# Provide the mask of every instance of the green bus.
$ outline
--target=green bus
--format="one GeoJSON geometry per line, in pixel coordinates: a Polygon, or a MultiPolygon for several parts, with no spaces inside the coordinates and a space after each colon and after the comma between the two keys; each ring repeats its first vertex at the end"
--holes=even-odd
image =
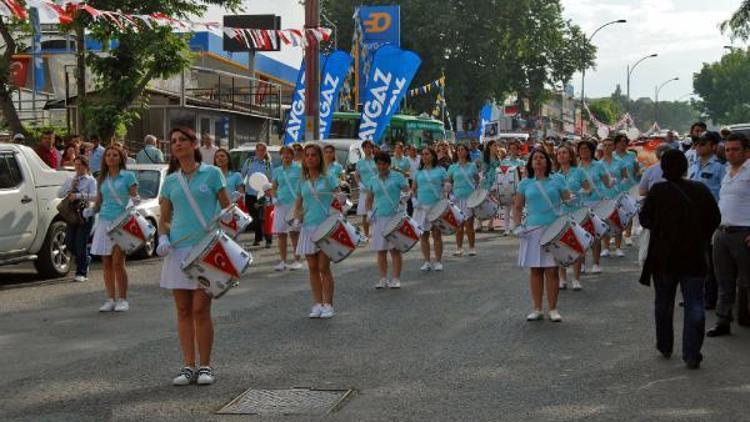
{"type": "MultiPolygon", "coordinates": [[[[442,140],[446,138],[444,124],[438,120],[423,116],[397,115],[393,116],[385,132],[383,143],[391,147],[398,141],[420,147],[424,144],[427,144],[442,140]]],[[[330,135],[330,139],[356,139],[358,136],[361,113],[349,112],[335,112],[330,135]]]]}

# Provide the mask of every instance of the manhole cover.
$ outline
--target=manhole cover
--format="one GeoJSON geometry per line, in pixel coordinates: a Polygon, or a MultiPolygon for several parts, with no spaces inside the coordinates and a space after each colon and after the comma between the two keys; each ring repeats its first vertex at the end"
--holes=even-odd
{"type": "Polygon", "coordinates": [[[291,388],[293,389],[265,390],[248,389],[217,412],[219,414],[271,415],[326,415],[335,409],[351,394],[352,390],[321,390],[302,388],[291,388]]]}

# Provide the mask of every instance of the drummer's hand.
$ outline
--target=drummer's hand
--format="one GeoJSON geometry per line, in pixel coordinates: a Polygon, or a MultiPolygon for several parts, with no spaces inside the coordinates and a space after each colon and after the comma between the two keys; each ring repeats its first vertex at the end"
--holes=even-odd
{"type": "Polygon", "coordinates": [[[527,229],[524,225],[520,224],[513,229],[512,233],[515,237],[520,238],[525,238],[527,234],[527,229]]]}
{"type": "Polygon", "coordinates": [[[157,248],[156,247],[156,252],[158,256],[163,257],[169,254],[172,250],[172,246],[167,235],[160,235],[157,248]]]}
{"type": "Polygon", "coordinates": [[[227,209],[223,211],[221,216],[220,218],[222,223],[229,224],[234,220],[234,215],[230,212],[228,207],[227,209]]]}
{"type": "Polygon", "coordinates": [[[85,208],[82,212],[82,216],[85,218],[90,218],[94,216],[95,214],[94,209],[92,208],[85,208]]]}

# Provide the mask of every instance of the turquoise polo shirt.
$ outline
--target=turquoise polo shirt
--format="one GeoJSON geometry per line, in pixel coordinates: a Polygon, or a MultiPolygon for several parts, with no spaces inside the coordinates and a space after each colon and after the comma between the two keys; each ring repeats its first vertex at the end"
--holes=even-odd
{"type": "Polygon", "coordinates": [[[726,173],[726,166],[722,164],[714,154],[706,163],[702,163],[699,157],[690,167],[688,171],[688,175],[691,180],[703,183],[711,192],[714,197],[718,202],[720,198],[721,183],[726,173]]]}
{"type": "Polygon", "coordinates": [[[362,159],[357,162],[356,166],[356,170],[359,175],[360,180],[363,186],[367,186],[367,184],[373,176],[374,178],[377,173],[376,165],[373,159],[362,159]]]}
{"type": "Polygon", "coordinates": [[[108,175],[101,184],[100,189],[102,200],[99,213],[99,218],[108,221],[113,221],[124,212],[130,199],[129,191],[131,187],[138,184],[137,180],[133,172],[122,170],[113,178],[108,175]],[[111,185],[120,201],[117,200],[111,190],[109,181],[111,181],[111,185]]]}
{"type": "Polygon", "coordinates": [[[302,198],[304,214],[303,224],[305,228],[312,228],[324,222],[330,216],[330,206],[333,200],[335,192],[338,187],[338,179],[329,174],[321,175],[314,181],[302,179],[299,184],[299,189],[298,193],[302,198]]]}
{"type": "Polygon", "coordinates": [[[572,213],[580,207],[581,199],[579,193],[582,188],[584,180],[586,180],[584,173],[577,167],[572,167],[565,173],[560,171],[552,175],[552,177],[557,178],[559,182],[565,190],[576,196],[576,200],[570,204],[563,204],[563,211],[566,213],[572,213]]]}
{"type": "Polygon", "coordinates": [[[601,162],[597,161],[592,161],[588,167],[581,163],[580,162],[578,168],[583,172],[584,180],[588,181],[592,189],[590,194],[584,195],[583,199],[585,203],[590,204],[597,202],[605,198],[608,189],[602,180],[602,178],[607,174],[605,169],[601,162]]]}
{"type": "Polygon", "coordinates": [[[604,168],[606,173],[614,184],[613,188],[605,188],[605,197],[608,199],[614,199],[625,189],[622,177],[622,171],[625,167],[625,163],[614,155],[612,161],[608,162],[604,159],[600,160],[600,162],[604,168]]]}
{"type": "Polygon", "coordinates": [[[624,167],[627,169],[628,179],[626,183],[624,183],[623,189],[624,191],[628,190],[639,182],[638,178],[636,176],[636,170],[640,167],[640,163],[638,162],[636,153],[631,151],[626,151],[625,154],[621,155],[616,152],[615,151],[614,156],[618,158],[622,161],[624,167]]]}
{"type": "Polygon", "coordinates": [[[302,175],[302,169],[299,164],[294,162],[287,166],[282,165],[277,167],[273,170],[272,179],[276,184],[277,188],[276,193],[276,202],[279,204],[284,206],[293,204],[296,200],[299,189],[299,185],[302,175]]]}
{"type": "Polygon", "coordinates": [[[442,167],[439,166],[430,170],[424,169],[418,171],[415,179],[417,184],[417,201],[420,206],[432,206],[442,199],[443,184],[447,178],[447,171],[442,167]]]}
{"type": "Polygon", "coordinates": [[[476,188],[475,181],[478,174],[478,169],[474,163],[467,162],[463,166],[457,163],[451,165],[448,169],[447,174],[453,182],[453,193],[456,198],[461,199],[467,199],[476,188]]]}
{"type": "Polygon", "coordinates": [[[386,217],[395,215],[399,211],[398,204],[399,206],[401,192],[408,187],[408,182],[403,174],[394,171],[389,171],[388,175],[383,180],[379,175],[371,179],[366,189],[373,194],[375,215],[378,217],[386,217]]]}
{"type": "MultiPolygon", "coordinates": [[[[169,235],[170,243],[180,242],[175,247],[181,248],[195,245],[205,238],[206,232],[194,212],[186,196],[178,179],[180,171],[167,175],[161,193],[161,197],[169,200],[172,206],[173,212],[169,235]]],[[[217,195],[222,189],[226,189],[226,181],[220,169],[212,165],[202,164],[187,182],[189,189],[206,223],[210,225],[219,208],[217,195]]]]}
{"type": "Polygon", "coordinates": [[[500,166],[500,161],[492,160],[489,165],[486,162],[482,161],[482,166],[483,178],[481,184],[482,188],[486,190],[491,190],[495,183],[496,175],[498,166],[500,166]]]}
{"type": "Polygon", "coordinates": [[[547,226],[552,224],[558,217],[558,211],[561,207],[562,203],[561,197],[565,189],[560,181],[559,177],[549,177],[537,182],[537,179],[524,178],[518,186],[517,192],[525,198],[525,202],[527,213],[526,225],[531,227],[536,226],[547,226]],[[549,198],[549,203],[539,187],[540,183],[549,198]]]}
{"type": "Polygon", "coordinates": [[[333,176],[334,177],[338,180],[340,179],[344,171],[342,165],[337,162],[332,162],[330,166],[328,167],[327,172],[328,174],[333,176]]]}
{"type": "Polygon", "coordinates": [[[403,156],[399,159],[392,157],[391,166],[391,168],[398,170],[404,173],[408,173],[410,170],[411,165],[410,164],[409,159],[404,156],[403,156]]]}
{"type": "Polygon", "coordinates": [[[229,172],[226,178],[226,186],[229,193],[231,194],[238,191],[239,187],[243,185],[241,174],[238,172],[229,172]]]}

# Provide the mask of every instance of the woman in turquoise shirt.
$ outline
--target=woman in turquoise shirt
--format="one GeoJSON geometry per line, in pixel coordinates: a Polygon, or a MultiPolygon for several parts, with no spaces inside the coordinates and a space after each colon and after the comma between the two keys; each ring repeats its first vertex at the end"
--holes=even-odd
{"type": "Polygon", "coordinates": [[[468,207],[467,203],[469,196],[473,193],[476,188],[479,177],[478,169],[474,163],[469,162],[469,147],[463,144],[456,145],[458,162],[450,166],[447,173],[452,182],[452,191],[455,205],[459,207],[464,214],[465,220],[463,224],[457,228],[456,239],[457,249],[453,256],[463,256],[464,252],[463,247],[463,242],[464,232],[467,236],[469,245],[469,256],[476,256],[475,243],[474,218],[472,212],[468,207]]]}
{"type": "Polygon", "coordinates": [[[235,171],[231,171],[229,167],[231,162],[229,153],[225,148],[220,148],[215,152],[213,165],[219,168],[225,178],[228,192],[232,201],[233,202],[237,202],[244,197],[244,186],[240,172],[235,171]]]}
{"type": "MultiPolygon", "coordinates": [[[[579,163],[579,167],[584,175],[586,183],[583,187],[582,201],[584,206],[593,207],[599,202],[605,198],[605,192],[610,184],[610,179],[607,175],[606,171],[602,164],[594,159],[596,148],[595,144],[590,141],[583,141],[577,144],[579,163]]],[[[591,273],[601,273],[600,258],[601,244],[595,241],[591,249],[592,253],[593,265],[591,269],[591,273]]]]}
{"type": "MultiPolygon", "coordinates": [[[[480,163],[481,178],[480,187],[495,197],[496,191],[496,172],[500,164],[499,153],[500,148],[496,141],[492,140],[485,145],[483,152],[482,159],[480,163]]],[[[494,218],[489,220],[489,231],[494,231],[494,218]]]]}
{"type": "Polygon", "coordinates": [[[407,157],[404,156],[404,144],[400,142],[397,142],[394,147],[394,152],[393,156],[391,160],[391,165],[392,169],[396,170],[407,178],[411,177],[410,172],[411,165],[407,157]]]}
{"type": "Polygon", "coordinates": [[[103,277],[108,300],[99,308],[100,312],[123,312],[129,310],[129,304],[127,300],[128,279],[125,264],[126,256],[109,235],[108,231],[112,223],[125,212],[129,201],[138,202],[137,181],[133,173],[125,170],[127,157],[122,149],[116,146],[110,146],[105,149],[102,161],[101,170],[97,180],[98,191],[93,210],[99,214],[92,241],[91,254],[102,256],[103,268],[103,277]]]}
{"type": "Polygon", "coordinates": [[[366,187],[367,191],[366,206],[372,220],[372,229],[371,249],[377,253],[377,261],[380,278],[375,287],[376,289],[391,288],[400,288],[400,281],[402,265],[402,253],[385,238],[385,227],[395,217],[404,212],[401,206],[401,193],[408,190],[409,185],[404,175],[391,169],[392,164],[390,156],[385,152],[379,152],[374,157],[379,172],[366,187]],[[390,251],[393,267],[391,280],[387,279],[388,273],[387,255],[390,251]]]}
{"type": "Polygon", "coordinates": [[[345,174],[342,165],[337,162],[335,148],[329,144],[324,146],[324,158],[326,170],[329,175],[331,175],[341,182],[345,182],[345,174]]]}
{"type": "Polygon", "coordinates": [[[420,271],[443,271],[442,261],[443,247],[442,234],[437,228],[432,226],[428,218],[429,211],[444,197],[443,190],[444,183],[447,179],[447,173],[444,168],[438,165],[438,159],[436,151],[430,147],[423,147],[421,155],[421,166],[414,179],[413,190],[416,194],[416,202],[414,214],[414,220],[423,228],[424,232],[420,240],[424,263],[421,267],[420,271]],[[435,253],[435,263],[430,263],[430,234],[432,234],[435,253]]]}
{"type": "Polygon", "coordinates": [[[173,380],[173,386],[183,386],[195,382],[201,385],[208,385],[214,383],[215,377],[210,361],[213,343],[213,325],[211,317],[211,299],[202,289],[197,281],[188,277],[181,269],[181,264],[195,246],[205,238],[218,209],[227,209],[231,204],[224,177],[217,167],[201,163],[198,140],[191,128],[175,128],[169,134],[172,158],[160,197],[160,215],[158,255],[166,257],[162,266],[160,286],[172,292],[177,312],[178,333],[185,366],[173,380]],[[200,214],[195,212],[183,188],[180,180],[184,180],[200,214]],[[200,366],[196,369],[196,343],[200,366]]]}
{"type": "Polygon", "coordinates": [[[301,166],[293,160],[294,152],[290,146],[281,146],[280,153],[282,164],[274,169],[272,174],[273,192],[275,207],[272,233],[278,236],[278,246],[280,261],[274,268],[275,271],[294,270],[302,269],[303,265],[299,262],[300,256],[295,253],[297,248],[299,236],[299,229],[289,224],[286,217],[293,208],[297,198],[302,171],[301,166]],[[287,245],[287,238],[291,239],[292,248],[295,258],[293,262],[288,262],[287,245]]]}
{"type": "Polygon", "coordinates": [[[541,239],[545,229],[553,223],[561,213],[562,201],[570,199],[570,194],[560,182],[558,178],[551,178],[552,161],[549,155],[543,149],[537,149],[531,154],[526,169],[527,177],[519,184],[514,204],[514,222],[517,227],[516,232],[521,236],[518,265],[530,269],[530,286],[534,310],[526,317],[529,322],[543,319],[542,304],[543,294],[546,287],[549,310],[548,316],[551,321],[558,322],[563,321],[557,309],[559,285],[557,264],[553,255],[542,248],[541,239]],[[521,215],[525,206],[527,211],[526,225],[521,226],[521,215]]]}
{"type": "MultiPolygon", "coordinates": [[[[572,201],[563,204],[562,208],[562,212],[566,214],[571,214],[578,210],[581,206],[580,193],[584,186],[588,184],[582,171],[578,168],[575,153],[572,146],[565,144],[559,147],[556,153],[557,171],[553,176],[558,178],[560,182],[574,197],[572,201]]],[[[574,273],[574,278],[572,282],[572,286],[573,290],[578,291],[582,289],[580,281],[580,277],[582,265],[582,261],[580,260],[573,265],[574,273]]],[[[560,266],[560,289],[567,289],[567,268],[560,266]]]]}
{"type": "MultiPolygon", "coordinates": [[[[614,155],[614,141],[609,138],[602,140],[604,151],[604,155],[601,161],[610,180],[609,188],[607,189],[606,198],[613,200],[617,199],[626,188],[628,178],[627,169],[625,163],[614,155]]],[[[622,233],[618,233],[614,235],[615,243],[615,256],[620,257],[625,257],[624,253],[621,248],[622,240],[622,233]]],[[[602,238],[602,248],[601,257],[610,257],[609,245],[611,238],[609,235],[602,238]]]]}
{"type": "Polygon", "coordinates": [[[354,179],[358,186],[359,190],[359,194],[357,210],[357,215],[361,216],[362,220],[362,227],[365,237],[369,237],[369,223],[367,219],[367,213],[365,205],[366,193],[364,188],[369,182],[371,178],[375,176],[377,172],[373,157],[374,144],[371,141],[367,140],[362,143],[362,148],[366,156],[357,162],[354,174],[354,179]]]}
{"type": "Polygon", "coordinates": [[[303,225],[300,234],[297,250],[297,255],[305,255],[308,265],[310,284],[315,302],[309,315],[310,318],[319,318],[328,319],[334,316],[333,302],[334,288],[334,279],[331,269],[331,262],[329,257],[317,247],[312,240],[312,236],[317,228],[330,216],[330,205],[334,197],[339,192],[338,181],[332,176],[327,174],[324,163],[323,150],[319,144],[307,144],[304,148],[303,170],[295,206],[295,212],[302,220],[303,225]]]}

